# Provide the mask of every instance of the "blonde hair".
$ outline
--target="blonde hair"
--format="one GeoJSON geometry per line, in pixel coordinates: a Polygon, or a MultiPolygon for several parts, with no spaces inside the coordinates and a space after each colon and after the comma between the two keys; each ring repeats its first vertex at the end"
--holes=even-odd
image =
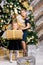
{"type": "Polygon", "coordinates": [[[11,26],[12,24],[12,28],[13,30],[13,26],[16,22],[17,23],[17,27],[18,26],[16,14],[14,13],[12,16],[12,21],[11,26]]]}

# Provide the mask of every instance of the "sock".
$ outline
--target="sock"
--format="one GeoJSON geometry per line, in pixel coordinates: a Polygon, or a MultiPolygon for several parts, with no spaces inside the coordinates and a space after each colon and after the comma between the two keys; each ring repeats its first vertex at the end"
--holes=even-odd
{"type": "Polygon", "coordinates": [[[12,50],[10,50],[10,62],[12,62],[12,50]]]}
{"type": "Polygon", "coordinates": [[[17,50],[16,49],[15,54],[16,60],[19,56],[19,51],[17,50]]]}

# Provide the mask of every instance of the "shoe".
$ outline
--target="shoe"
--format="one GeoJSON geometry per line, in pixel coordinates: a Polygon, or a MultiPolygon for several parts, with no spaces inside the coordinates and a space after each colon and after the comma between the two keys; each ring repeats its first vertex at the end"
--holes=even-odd
{"type": "Polygon", "coordinates": [[[13,63],[13,60],[10,60],[10,63],[13,63]]]}
{"type": "Polygon", "coordinates": [[[28,56],[27,52],[23,52],[23,56],[26,57],[24,56],[28,56]]]}

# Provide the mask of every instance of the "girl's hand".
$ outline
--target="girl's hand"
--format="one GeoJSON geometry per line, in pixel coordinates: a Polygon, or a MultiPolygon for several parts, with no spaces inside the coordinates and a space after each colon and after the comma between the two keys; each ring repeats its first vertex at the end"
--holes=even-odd
{"type": "Polygon", "coordinates": [[[32,26],[28,23],[27,22],[27,26],[23,28],[23,27],[19,29],[24,30],[25,30],[31,27],[32,26]]]}

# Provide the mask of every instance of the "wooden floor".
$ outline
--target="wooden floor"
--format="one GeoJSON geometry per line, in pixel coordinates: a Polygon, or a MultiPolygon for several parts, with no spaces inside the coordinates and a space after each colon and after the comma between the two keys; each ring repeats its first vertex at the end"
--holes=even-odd
{"type": "MultiPolygon", "coordinates": [[[[3,58],[5,55],[9,60],[10,53],[9,55],[9,50],[4,48],[0,48],[0,58],[3,58]]],[[[22,57],[23,57],[23,51],[21,49],[19,52],[19,56],[22,57]]],[[[12,58],[13,59],[15,59],[15,55],[14,57],[15,52],[14,51],[12,58]]]]}

